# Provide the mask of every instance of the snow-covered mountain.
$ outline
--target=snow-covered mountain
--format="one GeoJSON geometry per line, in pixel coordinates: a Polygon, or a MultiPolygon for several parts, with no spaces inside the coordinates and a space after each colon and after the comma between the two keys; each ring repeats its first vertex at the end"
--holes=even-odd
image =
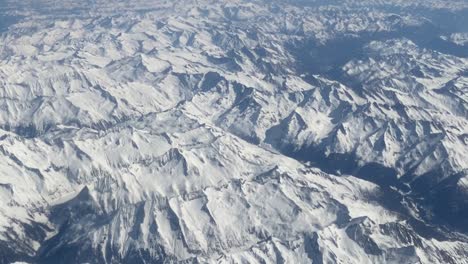
{"type": "Polygon", "coordinates": [[[0,200],[0,263],[22,262],[37,263],[468,263],[468,51],[467,44],[468,2],[434,0],[408,1],[280,1],[240,0],[128,1],[118,0],[58,1],[44,0],[4,1],[0,1],[0,200]]]}

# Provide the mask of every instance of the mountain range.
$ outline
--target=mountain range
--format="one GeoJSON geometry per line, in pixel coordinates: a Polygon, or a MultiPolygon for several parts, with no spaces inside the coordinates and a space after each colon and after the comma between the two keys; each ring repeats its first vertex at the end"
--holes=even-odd
{"type": "Polygon", "coordinates": [[[238,0],[126,1],[122,0],[54,1],[50,0],[0,1],[0,263],[440,263],[468,263],[468,2],[435,0],[405,1],[238,0]]]}

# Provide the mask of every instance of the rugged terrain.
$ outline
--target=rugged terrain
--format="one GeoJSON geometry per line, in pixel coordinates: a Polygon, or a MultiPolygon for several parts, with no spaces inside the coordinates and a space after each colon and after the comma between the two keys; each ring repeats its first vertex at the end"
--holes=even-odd
{"type": "Polygon", "coordinates": [[[103,1],[0,0],[0,263],[23,261],[30,263],[424,263],[468,263],[468,2],[464,1],[349,1],[211,1],[205,0],[165,1],[103,1]]]}

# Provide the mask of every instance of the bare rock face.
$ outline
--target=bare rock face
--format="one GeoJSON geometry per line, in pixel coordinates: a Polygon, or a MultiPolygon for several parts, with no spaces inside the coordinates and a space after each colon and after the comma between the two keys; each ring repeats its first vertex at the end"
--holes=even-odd
{"type": "Polygon", "coordinates": [[[0,0],[0,263],[448,263],[468,263],[468,51],[467,47],[468,3],[464,1],[423,0],[419,1],[320,1],[204,0],[162,1],[156,0],[24,1],[0,0]]]}

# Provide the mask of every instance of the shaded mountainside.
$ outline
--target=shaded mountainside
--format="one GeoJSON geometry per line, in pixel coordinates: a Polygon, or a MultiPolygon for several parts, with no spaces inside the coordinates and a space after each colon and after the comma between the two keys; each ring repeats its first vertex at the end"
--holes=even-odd
{"type": "Polygon", "coordinates": [[[411,6],[402,1],[247,1],[102,1],[4,1],[0,1],[0,258],[0,263],[23,261],[30,263],[429,263],[467,263],[468,255],[468,118],[468,65],[465,23],[468,5],[465,1],[416,1],[411,6]]]}

